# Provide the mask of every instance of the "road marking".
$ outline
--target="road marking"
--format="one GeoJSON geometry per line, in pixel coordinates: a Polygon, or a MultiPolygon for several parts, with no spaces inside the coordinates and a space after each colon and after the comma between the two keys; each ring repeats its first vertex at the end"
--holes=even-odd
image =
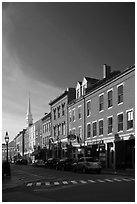
{"type": "Polygon", "coordinates": [[[114,181],[109,179],[105,179],[105,181],[111,182],[115,182],[114,181]]]}
{"type": "Polygon", "coordinates": [[[88,182],[87,181],[81,180],[79,181],[84,184],[88,182]]]}
{"type": "Polygon", "coordinates": [[[135,181],[135,179],[133,178],[131,178],[129,179],[135,181]]]}
{"type": "Polygon", "coordinates": [[[77,182],[75,181],[71,181],[73,184],[77,184],[77,182]]]}
{"type": "Polygon", "coordinates": [[[45,185],[48,186],[50,185],[50,182],[45,182],[45,185]]]}
{"type": "Polygon", "coordinates": [[[120,182],[122,181],[122,180],[115,178],[113,180],[120,182]]]}
{"type": "Polygon", "coordinates": [[[32,183],[28,183],[27,186],[28,187],[32,186],[32,183]]]}
{"type": "Polygon", "coordinates": [[[37,186],[41,186],[41,182],[37,182],[36,185],[37,186]]]}
{"type": "Polygon", "coordinates": [[[98,182],[106,182],[103,180],[97,179],[98,182]]]}
{"type": "Polygon", "coordinates": [[[66,181],[62,181],[63,184],[68,184],[68,182],[66,181]]]}
{"type": "Polygon", "coordinates": [[[96,181],[92,180],[87,180],[92,183],[96,183],[96,181]]]}
{"type": "Polygon", "coordinates": [[[122,180],[127,181],[131,181],[128,179],[123,178],[122,180]]]}
{"type": "Polygon", "coordinates": [[[57,182],[54,182],[54,185],[59,185],[61,183],[57,182]]]}

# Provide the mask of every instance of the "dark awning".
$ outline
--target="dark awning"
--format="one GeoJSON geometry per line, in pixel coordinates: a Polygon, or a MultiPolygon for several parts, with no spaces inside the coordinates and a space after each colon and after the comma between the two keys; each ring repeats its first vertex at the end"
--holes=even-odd
{"type": "Polygon", "coordinates": [[[36,151],[32,152],[31,156],[35,156],[39,154],[40,152],[40,150],[34,150],[36,151]]]}

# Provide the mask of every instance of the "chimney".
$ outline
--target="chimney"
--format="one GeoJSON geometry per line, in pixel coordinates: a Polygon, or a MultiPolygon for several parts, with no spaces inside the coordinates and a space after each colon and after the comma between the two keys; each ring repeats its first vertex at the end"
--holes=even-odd
{"type": "Polygon", "coordinates": [[[105,64],[103,66],[103,78],[108,78],[111,72],[111,67],[105,64]]]}

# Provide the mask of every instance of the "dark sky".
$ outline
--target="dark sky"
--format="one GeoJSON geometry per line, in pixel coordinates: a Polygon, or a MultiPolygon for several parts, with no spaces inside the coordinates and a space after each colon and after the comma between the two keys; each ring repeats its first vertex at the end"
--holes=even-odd
{"type": "Polygon", "coordinates": [[[101,2],[95,3],[91,2],[85,3],[80,2],[74,3],[69,2],[59,3],[50,3],[46,2],[40,3],[29,2],[21,3],[12,3],[3,3],[2,20],[2,88],[3,105],[2,109],[3,113],[3,124],[15,124],[15,121],[20,121],[20,127],[23,129],[22,125],[25,120],[26,108],[28,97],[27,93],[31,91],[31,101],[33,114],[36,118],[41,114],[48,111],[48,102],[53,99],[67,87],[75,87],[77,81],[82,81],[84,76],[99,78],[103,78],[103,64],[107,64],[111,66],[113,70],[123,70],[135,63],[135,7],[134,3],[122,2],[107,3],[101,2]],[[15,117],[13,122],[13,116],[15,117]]]}

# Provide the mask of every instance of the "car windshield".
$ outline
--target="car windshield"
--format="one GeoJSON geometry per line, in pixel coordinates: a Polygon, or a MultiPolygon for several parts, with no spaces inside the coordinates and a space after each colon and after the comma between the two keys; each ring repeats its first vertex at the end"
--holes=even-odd
{"type": "Polygon", "coordinates": [[[86,158],[86,161],[89,162],[98,162],[99,161],[98,158],[86,158]]]}

